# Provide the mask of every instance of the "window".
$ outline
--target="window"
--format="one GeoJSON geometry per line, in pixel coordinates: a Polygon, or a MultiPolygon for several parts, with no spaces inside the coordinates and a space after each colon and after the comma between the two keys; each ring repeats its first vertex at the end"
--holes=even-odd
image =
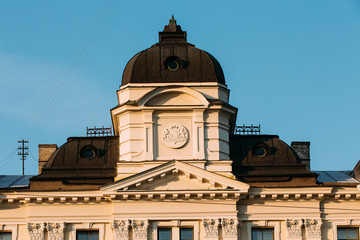
{"type": "Polygon", "coordinates": [[[92,145],[87,145],[83,147],[80,151],[80,156],[81,158],[92,159],[98,155],[98,151],[96,147],[92,145]]]}
{"type": "Polygon", "coordinates": [[[0,232],[0,240],[11,240],[12,238],[12,233],[10,232],[0,232]]]}
{"type": "MultiPolygon", "coordinates": [[[[176,239],[185,240],[194,240],[194,229],[192,228],[180,228],[180,231],[174,231],[175,233],[178,232],[180,236],[180,238],[176,238],[176,239]]],[[[173,232],[175,229],[171,228],[158,228],[158,240],[172,240],[173,232]]]]}
{"type": "Polygon", "coordinates": [[[343,227],[345,228],[338,228],[337,230],[337,234],[338,240],[359,240],[359,233],[358,228],[347,228],[343,227]]]}
{"type": "Polygon", "coordinates": [[[193,240],[194,238],[194,232],[193,228],[180,228],[180,240],[193,240]]]}
{"type": "Polygon", "coordinates": [[[158,231],[158,240],[171,240],[171,230],[173,229],[169,228],[159,228],[158,231]]]}
{"type": "Polygon", "coordinates": [[[186,220],[165,220],[163,221],[152,221],[150,224],[150,228],[152,233],[150,238],[156,240],[200,240],[199,235],[200,221],[186,220]]]}
{"type": "Polygon", "coordinates": [[[81,230],[76,232],[76,240],[99,240],[99,231],[91,231],[81,230]]]}
{"type": "Polygon", "coordinates": [[[253,228],[252,231],[252,240],[273,240],[273,229],[271,228],[253,228]]]}
{"type": "Polygon", "coordinates": [[[171,71],[177,71],[177,70],[182,68],[182,62],[179,58],[175,56],[170,56],[172,57],[169,57],[165,60],[164,65],[165,65],[165,69],[167,69],[171,71]]]}

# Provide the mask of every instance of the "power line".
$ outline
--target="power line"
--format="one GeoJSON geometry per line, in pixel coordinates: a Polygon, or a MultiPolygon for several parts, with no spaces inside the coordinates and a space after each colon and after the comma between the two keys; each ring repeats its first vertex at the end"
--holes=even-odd
{"type": "Polygon", "coordinates": [[[57,79],[53,85],[53,88],[49,91],[42,104],[39,111],[35,114],[30,122],[30,128],[25,132],[27,133],[23,136],[27,136],[29,131],[31,137],[33,133],[39,127],[43,117],[45,116],[48,110],[49,106],[51,106],[54,100],[57,96],[59,90],[64,83],[66,79],[67,69],[73,64],[74,60],[83,47],[83,46],[91,32],[91,29],[96,22],[100,13],[104,11],[103,10],[107,4],[106,1],[96,13],[92,21],[87,28],[86,34],[84,34],[82,38],[76,46],[65,65],[63,67],[57,79]]]}
{"type": "Polygon", "coordinates": [[[48,101],[46,101],[37,117],[35,126],[31,127],[30,136],[34,139],[41,130],[42,126],[46,125],[49,120],[56,110],[56,106],[60,105],[60,104],[71,85],[72,80],[79,69],[80,65],[82,65],[87,61],[85,61],[89,54],[89,47],[92,52],[97,45],[92,42],[99,42],[95,40],[99,37],[99,32],[102,32],[103,27],[110,21],[108,15],[113,16],[114,9],[112,10],[115,2],[117,2],[116,7],[119,3],[119,1],[109,1],[104,3],[97,13],[92,24],[82,40],[72,56],[71,60],[64,66],[63,70],[60,75],[57,82],[58,87],[53,89],[52,94],[49,94],[48,101]]]}
{"type": "MultiPolygon", "coordinates": [[[[70,88],[73,79],[76,75],[81,67],[87,62],[89,53],[94,50],[95,42],[99,35],[97,32],[101,30],[103,26],[104,21],[107,22],[107,17],[113,6],[114,0],[107,8],[106,10],[99,20],[99,23],[95,27],[94,31],[91,32],[91,34],[84,44],[86,44],[80,50],[78,56],[74,59],[74,63],[71,65],[69,70],[66,74],[65,79],[62,84],[60,89],[56,92],[56,96],[52,99],[50,104],[47,107],[45,112],[42,116],[41,120],[43,125],[47,124],[57,109],[56,107],[52,107],[52,105],[60,105],[66,94],[70,88]]],[[[41,129],[39,126],[34,134],[36,136],[41,129]]]]}
{"type": "MultiPolygon", "coordinates": [[[[121,8],[119,6],[121,2],[118,1],[114,8],[116,9],[112,11],[109,9],[113,7],[112,3],[107,10],[109,10],[103,17],[91,36],[91,41],[93,38],[93,42],[87,42],[90,44],[86,45],[89,47],[88,51],[83,50],[75,63],[79,66],[72,66],[68,75],[69,80],[69,84],[59,91],[58,97],[59,96],[58,100],[57,105],[60,105],[64,98],[68,90],[71,86],[72,80],[76,75],[76,74],[82,66],[86,64],[91,57],[95,50],[100,44],[105,34],[106,29],[113,21],[116,15],[120,12],[121,8]],[[116,10],[117,8],[119,8],[117,12],[116,10]],[[95,33],[98,32],[98,34],[95,33]]],[[[58,108],[51,108],[46,116],[44,116],[44,124],[47,124],[52,117],[55,113],[58,108]]],[[[39,130],[35,133],[39,133],[40,129],[39,130]]]]}
{"type": "Polygon", "coordinates": [[[33,161],[34,161],[34,163],[38,164],[38,162],[37,162],[35,157],[30,149],[29,148],[29,152],[33,161]]]}
{"type": "Polygon", "coordinates": [[[9,158],[14,156],[13,155],[17,152],[18,149],[15,149],[14,151],[7,156],[1,160],[0,161],[1,162],[5,161],[9,158]]]}

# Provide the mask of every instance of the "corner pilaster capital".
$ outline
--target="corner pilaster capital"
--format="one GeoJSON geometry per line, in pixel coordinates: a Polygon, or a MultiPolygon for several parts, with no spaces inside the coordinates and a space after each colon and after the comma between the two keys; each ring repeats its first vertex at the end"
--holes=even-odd
{"type": "Polygon", "coordinates": [[[129,238],[129,230],[131,223],[132,222],[128,219],[123,219],[121,220],[116,220],[112,221],[111,227],[113,232],[114,239],[119,240],[128,240],[129,238]]]}
{"type": "Polygon", "coordinates": [[[320,219],[306,219],[305,222],[306,238],[309,239],[321,239],[321,232],[322,220],[320,219]]]}
{"type": "Polygon", "coordinates": [[[230,219],[224,218],[222,219],[221,220],[221,225],[222,229],[223,239],[237,239],[238,235],[238,229],[242,226],[242,222],[241,221],[239,222],[237,218],[230,219]]]}
{"type": "Polygon", "coordinates": [[[148,231],[149,221],[146,219],[136,219],[138,220],[133,220],[131,221],[131,225],[133,232],[133,239],[136,240],[146,240],[148,235],[148,231]]]}
{"type": "Polygon", "coordinates": [[[301,240],[302,238],[302,228],[304,224],[303,221],[304,223],[303,219],[286,219],[287,235],[287,239],[296,240],[301,240]]]}
{"type": "Polygon", "coordinates": [[[219,235],[219,233],[220,219],[212,218],[214,219],[203,219],[204,237],[206,239],[218,239],[219,235]]]}
{"type": "Polygon", "coordinates": [[[29,234],[29,239],[32,240],[44,240],[45,238],[44,233],[46,226],[46,224],[44,223],[28,223],[27,229],[29,234]]]}
{"type": "Polygon", "coordinates": [[[64,222],[60,222],[58,223],[47,223],[46,226],[46,230],[48,235],[48,239],[51,240],[64,240],[64,236],[65,224],[64,222]]]}

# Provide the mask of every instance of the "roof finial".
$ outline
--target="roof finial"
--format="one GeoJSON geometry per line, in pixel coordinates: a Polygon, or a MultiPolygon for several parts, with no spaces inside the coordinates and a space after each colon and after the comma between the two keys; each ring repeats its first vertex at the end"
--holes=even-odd
{"type": "Polygon", "coordinates": [[[177,40],[182,40],[186,41],[186,32],[182,31],[181,26],[177,24],[173,14],[172,14],[171,18],[169,21],[168,25],[165,26],[163,32],[160,32],[159,39],[161,41],[163,41],[165,39],[171,39],[172,41],[177,40]]]}
{"type": "Polygon", "coordinates": [[[172,17],[169,21],[169,26],[171,24],[175,24],[176,26],[176,19],[175,21],[174,16],[172,13],[172,17]]]}

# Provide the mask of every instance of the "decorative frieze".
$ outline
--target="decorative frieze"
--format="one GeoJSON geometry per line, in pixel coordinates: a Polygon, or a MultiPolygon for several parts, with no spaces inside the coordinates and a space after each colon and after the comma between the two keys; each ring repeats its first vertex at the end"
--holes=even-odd
{"type": "Polygon", "coordinates": [[[129,239],[129,232],[130,224],[130,220],[114,220],[112,223],[112,227],[114,238],[115,239],[129,239]]]}
{"type": "Polygon", "coordinates": [[[321,227],[322,223],[321,219],[306,219],[305,222],[306,236],[307,240],[308,238],[313,239],[321,239],[321,227]]]}
{"type": "Polygon", "coordinates": [[[29,234],[29,239],[32,240],[42,240],[46,239],[44,237],[45,223],[29,223],[27,227],[29,234]]]}
{"type": "Polygon", "coordinates": [[[46,228],[49,240],[64,240],[65,223],[61,222],[63,223],[48,223],[46,224],[46,228]]]}
{"type": "Polygon", "coordinates": [[[147,239],[148,231],[148,224],[149,226],[148,220],[132,220],[131,225],[133,233],[133,238],[134,240],[147,239]]]}
{"type": "Polygon", "coordinates": [[[237,219],[221,219],[221,223],[223,238],[226,239],[237,239],[238,235],[238,230],[241,225],[237,219]]]}
{"type": "Polygon", "coordinates": [[[288,219],[286,220],[287,234],[287,239],[293,239],[293,240],[297,239],[301,240],[303,233],[302,235],[303,220],[301,219],[288,219]]]}
{"type": "Polygon", "coordinates": [[[204,237],[209,239],[210,238],[218,239],[219,235],[219,227],[220,223],[219,219],[203,219],[204,235],[204,237]]]}

